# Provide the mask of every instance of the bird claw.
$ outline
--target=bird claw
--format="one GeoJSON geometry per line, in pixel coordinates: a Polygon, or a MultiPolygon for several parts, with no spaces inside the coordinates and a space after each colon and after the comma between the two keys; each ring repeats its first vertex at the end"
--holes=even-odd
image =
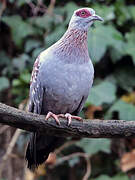
{"type": "Polygon", "coordinates": [[[83,121],[83,119],[82,118],[78,116],[74,116],[68,113],[66,113],[65,116],[68,120],[68,127],[71,123],[73,118],[74,119],[79,120],[79,121],[83,121]]]}
{"type": "Polygon", "coordinates": [[[81,117],[72,115],[68,113],[67,112],[64,116],[64,114],[60,114],[56,115],[54,113],[50,112],[49,111],[45,119],[46,120],[47,120],[51,117],[54,118],[57,124],[60,125],[59,117],[60,118],[67,118],[68,122],[68,127],[71,123],[73,118],[74,119],[79,120],[79,121],[83,121],[83,119],[81,117]]]}
{"type": "Polygon", "coordinates": [[[54,118],[57,124],[60,125],[60,123],[59,118],[58,120],[59,115],[55,115],[54,113],[50,112],[49,111],[45,119],[46,120],[47,120],[51,117],[54,118]]]}

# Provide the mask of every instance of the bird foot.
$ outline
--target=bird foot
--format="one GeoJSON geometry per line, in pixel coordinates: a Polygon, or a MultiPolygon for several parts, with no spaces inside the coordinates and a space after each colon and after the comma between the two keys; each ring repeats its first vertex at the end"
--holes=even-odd
{"type": "Polygon", "coordinates": [[[59,118],[58,120],[59,115],[55,115],[54,113],[50,112],[48,112],[46,117],[45,120],[47,120],[51,117],[54,118],[57,124],[60,125],[60,123],[59,118]]]}
{"type": "Polygon", "coordinates": [[[58,125],[60,125],[59,117],[60,118],[67,118],[68,122],[68,127],[71,123],[73,118],[74,119],[79,120],[79,121],[83,121],[83,119],[81,117],[72,115],[68,113],[64,114],[60,114],[56,115],[54,113],[50,112],[49,112],[46,117],[45,120],[47,120],[51,117],[53,117],[58,125]]]}
{"type": "Polygon", "coordinates": [[[67,118],[68,122],[68,127],[71,123],[73,118],[74,119],[75,119],[79,121],[83,121],[83,119],[81,117],[72,115],[68,113],[67,112],[64,116],[67,118]]]}

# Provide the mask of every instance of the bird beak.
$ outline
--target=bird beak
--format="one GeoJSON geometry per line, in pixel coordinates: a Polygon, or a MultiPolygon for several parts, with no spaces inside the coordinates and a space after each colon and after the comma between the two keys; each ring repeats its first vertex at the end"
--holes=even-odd
{"type": "Polygon", "coordinates": [[[101,17],[97,15],[93,15],[92,18],[92,20],[104,21],[102,17],[101,19],[101,17]]]}

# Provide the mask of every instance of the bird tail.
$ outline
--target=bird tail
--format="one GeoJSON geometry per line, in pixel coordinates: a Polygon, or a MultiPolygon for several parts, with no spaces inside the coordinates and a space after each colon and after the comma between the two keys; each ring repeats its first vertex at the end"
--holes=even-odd
{"type": "Polygon", "coordinates": [[[50,152],[52,152],[58,147],[65,141],[65,138],[57,137],[53,136],[43,135],[36,133],[32,133],[29,144],[28,144],[25,157],[28,162],[28,165],[27,165],[30,170],[34,170],[36,168],[45,161],[46,161],[48,157],[50,152]]]}

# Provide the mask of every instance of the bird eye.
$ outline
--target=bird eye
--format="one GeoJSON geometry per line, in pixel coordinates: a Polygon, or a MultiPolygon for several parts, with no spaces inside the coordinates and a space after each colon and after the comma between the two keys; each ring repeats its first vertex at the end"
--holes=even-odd
{"type": "Polygon", "coordinates": [[[83,12],[82,10],[81,15],[85,15],[86,14],[84,10],[83,12]]]}
{"type": "Polygon", "coordinates": [[[83,10],[80,10],[76,12],[76,15],[83,18],[86,18],[92,15],[90,13],[87,9],[83,10]]]}

